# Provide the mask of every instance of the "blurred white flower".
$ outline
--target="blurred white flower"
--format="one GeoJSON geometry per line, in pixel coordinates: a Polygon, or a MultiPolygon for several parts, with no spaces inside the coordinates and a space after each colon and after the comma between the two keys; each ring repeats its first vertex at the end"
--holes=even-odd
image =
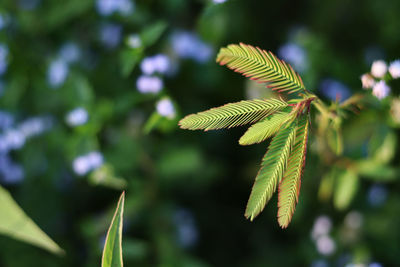
{"type": "Polygon", "coordinates": [[[301,73],[307,70],[308,68],[308,63],[307,54],[305,50],[300,46],[294,43],[287,43],[279,48],[278,53],[279,57],[286,61],[293,66],[295,70],[301,73]]]}
{"type": "Polygon", "coordinates": [[[391,90],[389,86],[386,84],[384,80],[381,80],[374,85],[372,94],[377,97],[377,98],[381,100],[382,99],[388,96],[391,90]]]}
{"type": "Polygon", "coordinates": [[[122,31],[122,27],[120,25],[111,23],[105,23],[107,24],[103,24],[100,30],[100,40],[106,48],[110,49],[114,48],[119,45],[121,38],[122,31]]]}
{"type": "Polygon", "coordinates": [[[344,220],[345,225],[350,228],[355,229],[355,230],[360,228],[362,226],[363,222],[363,217],[361,213],[356,211],[350,211],[346,216],[344,220]]]}
{"type": "Polygon", "coordinates": [[[137,80],[136,85],[139,92],[144,93],[156,93],[160,92],[163,87],[163,82],[159,77],[153,76],[149,76],[141,75],[137,80]]]}
{"type": "Polygon", "coordinates": [[[160,115],[171,119],[175,117],[175,109],[171,100],[167,98],[165,98],[160,100],[159,100],[156,105],[156,109],[157,111],[160,115]]]}
{"type": "Polygon", "coordinates": [[[69,64],[69,63],[73,63],[77,61],[79,59],[81,52],[77,44],[70,42],[65,44],[61,47],[61,48],[59,52],[60,58],[69,64]]]}
{"type": "Polygon", "coordinates": [[[220,4],[225,2],[228,0],[213,0],[213,3],[218,4],[220,4]]]}
{"type": "Polygon", "coordinates": [[[61,59],[56,59],[50,63],[47,74],[47,80],[51,87],[56,88],[57,88],[63,84],[68,76],[69,70],[68,64],[63,60],[61,59]]]}
{"type": "Polygon", "coordinates": [[[368,89],[372,88],[375,84],[375,81],[373,77],[369,74],[363,74],[361,77],[362,86],[364,89],[368,89]]]}
{"type": "Polygon", "coordinates": [[[319,237],[316,242],[317,249],[320,254],[325,255],[330,255],[335,251],[336,247],[335,243],[332,238],[326,235],[319,237]]]}
{"type": "Polygon", "coordinates": [[[130,34],[127,38],[127,45],[131,48],[137,48],[141,46],[142,44],[142,42],[140,36],[137,34],[130,34]]]}
{"type": "Polygon", "coordinates": [[[77,126],[85,124],[88,120],[89,116],[87,111],[85,108],[79,107],[80,108],[76,108],[68,113],[66,116],[66,121],[69,126],[77,126]]]}
{"type": "Polygon", "coordinates": [[[371,69],[371,73],[374,77],[381,78],[386,74],[387,70],[387,64],[382,60],[377,60],[372,63],[371,69]]]}
{"type": "Polygon", "coordinates": [[[392,62],[389,67],[389,72],[394,79],[400,78],[400,60],[396,60],[392,62]]]}
{"type": "Polygon", "coordinates": [[[312,230],[311,237],[315,240],[319,237],[325,235],[327,235],[330,231],[332,227],[332,223],[330,218],[328,216],[322,215],[323,216],[319,216],[315,221],[312,230]]]}

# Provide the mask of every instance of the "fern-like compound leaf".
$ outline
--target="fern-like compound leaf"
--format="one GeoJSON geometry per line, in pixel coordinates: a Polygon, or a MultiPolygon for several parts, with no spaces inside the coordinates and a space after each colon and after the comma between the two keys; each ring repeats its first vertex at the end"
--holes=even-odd
{"type": "Polygon", "coordinates": [[[303,114],[299,120],[296,132],[295,142],[287,164],[287,168],[283,176],[282,181],[279,185],[278,194],[278,222],[281,227],[286,228],[289,224],[293,216],[297,204],[300,191],[301,182],[301,178],[305,162],[308,133],[308,121],[307,114],[303,114]]]}
{"type": "Polygon", "coordinates": [[[285,101],[277,99],[263,100],[255,100],[245,100],[235,103],[231,103],[215,108],[195,114],[188,115],[179,122],[180,128],[185,129],[196,130],[200,129],[209,130],[234,127],[256,122],[275,112],[283,109],[289,105],[285,101]]]}
{"type": "Polygon", "coordinates": [[[272,53],[253,46],[240,43],[240,45],[233,44],[221,49],[217,57],[217,62],[228,67],[236,72],[242,73],[245,76],[262,83],[267,83],[267,87],[280,92],[284,91],[289,93],[300,92],[304,92],[305,88],[301,78],[293,69],[290,65],[279,59],[272,53]]]}
{"type": "Polygon", "coordinates": [[[287,162],[295,140],[297,122],[293,121],[289,127],[280,130],[272,140],[269,146],[268,150],[263,159],[261,164],[261,168],[255,180],[245,212],[245,217],[252,221],[264,208],[266,204],[270,199],[276,190],[277,186],[280,182],[286,168],[287,162]]]}
{"type": "Polygon", "coordinates": [[[249,145],[262,142],[276,133],[290,121],[290,119],[296,114],[290,113],[289,108],[288,110],[276,113],[251,126],[240,139],[239,142],[240,145],[249,145]]]}

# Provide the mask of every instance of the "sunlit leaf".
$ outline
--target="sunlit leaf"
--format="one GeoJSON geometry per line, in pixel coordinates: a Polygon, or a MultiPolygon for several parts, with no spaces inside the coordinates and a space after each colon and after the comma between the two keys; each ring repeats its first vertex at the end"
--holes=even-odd
{"type": "Polygon", "coordinates": [[[21,208],[14,200],[10,194],[7,190],[0,186],[0,233],[21,241],[40,247],[49,251],[56,254],[62,254],[65,252],[32,221],[21,208]]]}
{"type": "Polygon", "coordinates": [[[109,228],[107,234],[103,251],[102,260],[102,267],[123,267],[122,250],[122,237],[123,217],[124,205],[125,193],[123,192],[120,198],[114,215],[109,228]]]}

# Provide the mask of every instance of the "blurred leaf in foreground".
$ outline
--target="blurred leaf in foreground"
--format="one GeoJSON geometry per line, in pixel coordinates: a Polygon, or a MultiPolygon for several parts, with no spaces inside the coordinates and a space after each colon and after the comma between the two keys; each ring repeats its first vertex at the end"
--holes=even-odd
{"type": "Polygon", "coordinates": [[[123,216],[124,203],[125,197],[125,193],[123,192],[120,198],[114,215],[109,228],[107,234],[103,251],[101,267],[118,267],[123,266],[122,252],[122,238],[123,216]]]}
{"type": "Polygon", "coordinates": [[[29,218],[11,196],[9,192],[0,186],[0,233],[11,237],[24,242],[40,247],[49,251],[56,254],[64,254],[64,251],[49,237],[29,218]]]}

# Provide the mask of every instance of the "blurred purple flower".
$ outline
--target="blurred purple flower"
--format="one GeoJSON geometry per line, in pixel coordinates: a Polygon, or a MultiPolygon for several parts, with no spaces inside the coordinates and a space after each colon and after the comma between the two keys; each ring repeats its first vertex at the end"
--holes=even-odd
{"type": "Polygon", "coordinates": [[[147,76],[143,75],[138,78],[136,83],[137,89],[139,92],[144,93],[156,93],[160,92],[163,87],[163,82],[159,77],[153,76],[147,76]]]}
{"type": "Polygon", "coordinates": [[[50,117],[33,117],[23,121],[20,125],[19,123],[18,129],[27,139],[40,134],[47,130],[51,127],[52,122],[50,117]]]}
{"type": "Polygon", "coordinates": [[[175,117],[175,109],[171,100],[167,98],[164,98],[157,102],[156,107],[157,111],[161,116],[166,117],[171,119],[175,117]]]}
{"type": "Polygon", "coordinates": [[[79,107],[69,112],[66,116],[66,121],[69,126],[77,126],[85,124],[88,120],[89,115],[85,108],[79,107]]]}
{"type": "Polygon", "coordinates": [[[193,216],[191,212],[185,209],[180,209],[175,212],[173,220],[174,220],[176,226],[178,243],[182,246],[182,247],[187,248],[191,247],[196,244],[198,237],[198,233],[195,221],[193,216]]]}
{"type": "Polygon", "coordinates": [[[121,38],[122,31],[122,27],[120,25],[111,23],[105,23],[107,24],[103,24],[100,30],[100,40],[106,48],[110,49],[114,48],[119,45],[121,38]]]}
{"type": "Polygon", "coordinates": [[[389,86],[388,86],[384,80],[382,80],[378,82],[373,86],[372,91],[373,95],[377,97],[380,100],[387,97],[389,94],[391,90],[389,86]]]}
{"type": "Polygon", "coordinates": [[[170,60],[169,59],[166,55],[162,54],[159,54],[152,57],[146,57],[141,63],[141,68],[142,72],[148,75],[150,75],[156,72],[162,73],[166,73],[169,68],[170,64],[170,60]]]}
{"type": "Polygon", "coordinates": [[[41,0],[19,0],[19,6],[21,9],[28,10],[32,10],[38,7],[41,2],[41,0]]]}
{"type": "Polygon", "coordinates": [[[100,152],[96,151],[94,151],[84,155],[80,156],[74,159],[72,166],[74,171],[77,175],[82,176],[93,170],[97,169],[98,168],[103,164],[104,160],[103,156],[100,152]]]}
{"type": "Polygon", "coordinates": [[[172,41],[172,47],[175,53],[182,58],[186,58],[193,59],[198,62],[203,63],[209,60],[212,55],[213,51],[212,47],[208,44],[207,44],[200,40],[198,36],[190,32],[177,32],[172,35],[171,43],[172,41]]]}
{"type": "Polygon", "coordinates": [[[336,80],[330,79],[327,79],[323,80],[320,86],[321,93],[326,97],[331,100],[334,101],[339,100],[337,101],[342,102],[351,96],[351,94],[349,88],[342,83],[336,80]]]}
{"type": "Polygon", "coordinates": [[[387,198],[387,194],[388,195],[386,187],[382,185],[376,184],[374,184],[369,188],[368,195],[367,194],[368,201],[371,206],[379,207],[379,206],[383,205],[387,198]]]}
{"type": "Polygon", "coordinates": [[[69,68],[67,63],[64,60],[60,59],[56,59],[50,63],[47,74],[47,78],[49,85],[55,89],[61,86],[65,81],[67,77],[69,72],[69,68]]]}
{"type": "Polygon", "coordinates": [[[322,215],[318,217],[317,217],[314,223],[311,234],[312,239],[316,240],[319,237],[323,235],[327,235],[330,231],[332,227],[332,223],[331,219],[328,216],[322,215]]]}
{"type": "Polygon", "coordinates": [[[104,16],[108,16],[114,13],[114,12],[118,12],[122,15],[129,15],[133,12],[134,8],[134,3],[129,0],[97,0],[96,5],[97,10],[100,15],[104,16]]]}
{"type": "Polygon", "coordinates": [[[301,73],[307,71],[308,67],[308,63],[307,54],[305,50],[300,46],[294,43],[287,43],[280,47],[278,51],[278,56],[293,66],[295,70],[301,73]]]}
{"type": "Polygon", "coordinates": [[[18,165],[11,161],[11,160],[7,154],[0,154],[0,174],[1,178],[0,181],[6,184],[14,184],[18,183],[22,181],[24,177],[24,171],[22,167],[23,166],[18,165]]]}
{"type": "Polygon", "coordinates": [[[0,138],[2,138],[7,145],[8,150],[14,149],[15,150],[22,148],[24,146],[26,139],[25,135],[22,132],[15,129],[9,129],[5,131],[5,133],[0,138]]]}
{"type": "Polygon", "coordinates": [[[5,111],[0,111],[0,129],[4,131],[5,130],[11,127],[13,127],[12,126],[14,122],[14,118],[12,114],[5,111]]]}
{"type": "Polygon", "coordinates": [[[336,247],[336,245],[333,239],[330,237],[326,235],[319,237],[316,242],[317,249],[320,254],[325,255],[330,255],[335,251],[336,247]]]}
{"type": "Polygon", "coordinates": [[[213,3],[218,4],[220,4],[225,2],[228,0],[213,0],[213,3]]]}
{"type": "Polygon", "coordinates": [[[80,48],[79,48],[77,44],[72,42],[68,42],[62,46],[59,52],[59,55],[62,60],[69,64],[72,63],[76,62],[79,58],[81,54],[80,48]]]}
{"type": "Polygon", "coordinates": [[[4,44],[0,43],[0,75],[2,75],[6,72],[8,64],[7,59],[9,51],[7,46],[4,44]]]}

